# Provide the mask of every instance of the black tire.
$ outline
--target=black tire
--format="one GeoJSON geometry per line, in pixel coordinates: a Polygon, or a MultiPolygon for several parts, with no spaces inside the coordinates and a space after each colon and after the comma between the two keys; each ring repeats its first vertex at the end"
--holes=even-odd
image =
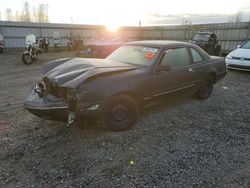
{"type": "Polygon", "coordinates": [[[120,131],[128,129],[135,123],[137,119],[139,114],[139,110],[137,102],[131,97],[127,95],[118,95],[120,96],[115,96],[108,100],[104,105],[101,117],[101,123],[104,128],[108,130],[115,131],[120,131]]]}
{"type": "Polygon", "coordinates": [[[35,61],[33,59],[29,57],[29,54],[22,54],[22,59],[23,63],[29,65],[33,63],[35,61]]]}
{"type": "Polygon", "coordinates": [[[0,53],[2,53],[3,49],[4,48],[0,48],[0,53]]]}
{"type": "Polygon", "coordinates": [[[213,86],[214,82],[211,80],[207,80],[203,81],[199,89],[196,94],[196,96],[199,100],[203,100],[209,98],[209,97],[211,94],[213,90],[213,86]]]}

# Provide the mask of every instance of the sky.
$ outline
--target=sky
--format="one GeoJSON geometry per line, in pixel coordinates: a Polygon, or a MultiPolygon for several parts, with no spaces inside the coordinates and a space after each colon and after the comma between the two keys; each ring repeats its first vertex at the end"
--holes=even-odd
{"type": "Polygon", "coordinates": [[[53,23],[64,23],[87,24],[113,26],[137,26],[141,20],[142,25],[157,25],[180,24],[183,19],[189,20],[193,23],[211,23],[228,22],[230,17],[240,11],[243,21],[248,21],[250,17],[250,0],[210,0],[206,2],[198,0],[118,0],[71,0],[69,1],[55,0],[0,0],[0,5],[1,19],[5,20],[5,11],[7,8],[11,8],[13,13],[14,12],[22,10],[23,6],[26,1],[29,3],[31,9],[38,6],[39,3],[43,3],[48,4],[49,10],[49,21],[53,23]]]}

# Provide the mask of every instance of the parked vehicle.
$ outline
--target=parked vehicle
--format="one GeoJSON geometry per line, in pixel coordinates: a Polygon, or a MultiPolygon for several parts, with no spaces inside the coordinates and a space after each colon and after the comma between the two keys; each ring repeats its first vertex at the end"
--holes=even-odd
{"type": "Polygon", "coordinates": [[[49,44],[48,38],[43,38],[39,40],[39,48],[44,52],[48,52],[48,48],[49,44]]]}
{"type": "Polygon", "coordinates": [[[0,53],[3,51],[4,47],[4,38],[2,34],[0,34],[0,53]]]}
{"type": "Polygon", "coordinates": [[[210,56],[199,47],[190,43],[169,41],[139,41],[126,43],[104,59],[90,59],[86,58],[62,59],[53,61],[45,65],[43,69],[43,82],[36,84],[35,88],[27,98],[24,103],[25,108],[34,114],[42,117],[53,118],[60,118],[65,117],[68,113],[68,125],[77,120],[85,120],[89,118],[100,119],[101,124],[107,129],[117,131],[127,129],[136,121],[144,103],[160,96],[164,96],[174,92],[188,90],[194,93],[198,99],[207,99],[211,94],[213,89],[213,85],[226,75],[226,66],[224,58],[210,56]]]}
{"type": "Polygon", "coordinates": [[[71,51],[73,48],[73,43],[71,39],[68,39],[67,44],[68,51],[71,51]]]}
{"type": "Polygon", "coordinates": [[[72,46],[74,50],[83,50],[84,48],[83,39],[79,36],[75,36],[74,38],[73,36],[72,42],[72,46]]]}
{"type": "Polygon", "coordinates": [[[241,45],[236,49],[227,55],[226,60],[227,67],[228,69],[232,69],[241,70],[250,71],[250,41],[247,41],[241,45]]]}
{"type": "Polygon", "coordinates": [[[124,43],[125,42],[118,38],[108,39],[104,39],[105,38],[101,39],[95,40],[90,40],[86,42],[85,49],[81,51],[76,55],[80,57],[82,56],[80,55],[91,54],[97,56],[95,57],[104,58],[106,57],[118,48],[124,44],[124,43]]]}
{"type": "Polygon", "coordinates": [[[204,50],[210,55],[214,55],[218,56],[221,55],[221,45],[218,45],[217,36],[215,33],[209,32],[205,32],[199,31],[201,32],[196,33],[193,38],[192,38],[190,42],[199,46],[204,50]]]}
{"type": "Polygon", "coordinates": [[[56,52],[57,50],[57,52],[61,51],[61,44],[60,39],[54,39],[54,48],[56,52]]]}
{"type": "Polygon", "coordinates": [[[22,59],[23,63],[27,64],[28,65],[29,65],[33,63],[37,62],[38,54],[41,53],[41,49],[39,49],[36,43],[36,39],[35,35],[31,34],[30,34],[26,36],[26,48],[24,52],[22,54],[22,59]]]}
{"type": "Polygon", "coordinates": [[[55,31],[53,35],[54,41],[54,47],[55,51],[59,52],[61,49],[62,45],[61,44],[61,40],[60,33],[57,31],[55,31]]]}

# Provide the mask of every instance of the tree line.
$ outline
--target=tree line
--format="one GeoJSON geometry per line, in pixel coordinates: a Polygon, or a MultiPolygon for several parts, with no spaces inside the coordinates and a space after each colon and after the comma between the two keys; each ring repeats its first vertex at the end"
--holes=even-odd
{"type": "MultiPolygon", "coordinates": [[[[48,5],[46,4],[40,4],[36,7],[33,6],[32,9],[27,1],[25,3],[22,10],[13,12],[11,8],[7,8],[5,11],[5,19],[8,21],[14,21],[33,22],[43,22],[47,23],[49,22],[48,9],[48,5]]],[[[0,15],[0,19],[1,21],[1,17],[0,15]]]]}

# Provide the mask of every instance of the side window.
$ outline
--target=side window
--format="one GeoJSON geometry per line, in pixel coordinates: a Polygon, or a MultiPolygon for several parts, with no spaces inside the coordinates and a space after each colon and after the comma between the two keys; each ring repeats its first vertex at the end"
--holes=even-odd
{"type": "Polygon", "coordinates": [[[170,66],[172,68],[170,69],[175,69],[186,66],[190,64],[190,59],[189,55],[188,50],[187,48],[177,48],[175,49],[170,49],[166,51],[164,56],[161,62],[161,64],[166,64],[170,66]]]}
{"type": "Polygon", "coordinates": [[[191,48],[190,49],[193,61],[193,63],[199,63],[203,62],[203,58],[201,56],[195,49],[191,48]]]}

